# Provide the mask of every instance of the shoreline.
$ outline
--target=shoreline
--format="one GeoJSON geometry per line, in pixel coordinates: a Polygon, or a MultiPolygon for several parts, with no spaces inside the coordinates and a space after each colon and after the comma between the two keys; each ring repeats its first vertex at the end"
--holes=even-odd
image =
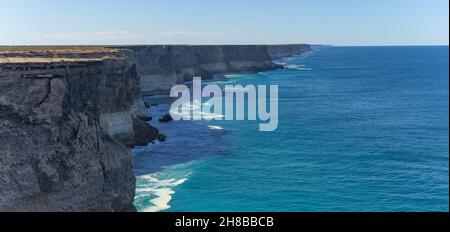
{"type": "MultiPolygon", "coordinates": [[[[158,168],[153,172],[141,175],[136,175],[137,181],[135,205],[139,212],[159,212],[169,210],[172,206],[170,203],[176,193],[175,188],[187,182],[192,172],[186,171],[183,176],[173,177],[175,176],[166,177],[164,174],[176,172],[181,172],[173,170],[181,169],[183,170],[198,162],[202,162],[202,160],[214,157],[216,155],[209,155],[204,157],[200,157],[196,159],[179,163],[172,164],[158,168]],[[149,200],[147,193],[155,196],[149,200]],[[149,202],[154,205],[146,206],[145,202],[149,202]]],[[[158,118],[169,112],[171,102],[177,99],[172,98],[168,95],[155,95],[151,96],[145,96],[144,101],[148,104],[157,106],[149,109],[149,117],[158,118]],[[150,111],[156,107],[156,113],[150,111]]],[[[287,63],[279,63],[285,59],[294,59],[305,54],[274,60],[274,63],[278,64],[281,68],[257,72],[234,73],[218,74],[213,76],[213,78],[205,81],[214,83],[221,82],[235,82],[232,77],[258,74],[265,72],[280,70],[291,69],[287,63]]],[[[145,147],[134,148],[133,151],[134,156],[139,156],[152,155],[152,143],[145,147]]],[[[197,123],[204,129],[208,129],[212,131],[216,131],[223,133],[224,128],[220,126],[214,125],[213,121],[205,123],[203,120],[197,123]]],[[[204,133],[198,128],[188,130],[192,133],[204,133]]],[[[169,136],[169,140],[180,139],[180,134],[175,137],[169,136]]],[[[157,147],[165,146],[165,143],[158,143],[157,147]]],[[[216,143],[222,143],[218,137],[216,143]]],[[[186,81],[185,84],[190,84],[192,81],[186,81]]],[[[160,123],[155,126],[161,129],[160,123]]],[[[171,125],[176,129],[178,125],[171,125]]],[[[151,163],[148,165],[152,166],[155,165],[151,163]]],[[[195,123],[189,121],[185,123],[195,123]]],[[[188,87],[192,90],[192,86],[188,87]]]]}
{"type": "Polygon", "coordinates": [[[210,78],[216,73],[245,72],[272,69],[279,66],[273,63],[274,58],[300,53],[310,49],[310,45],[278,45],[274,46],[260,45],[232,46],[148,46],[136,47],[86,46],[72,46],[10,47],[0,50],[0,84],[0,106],[1,110],[0,143],[8,148],[0,154],[2,183],[0,195],[0,210],[5,211],[127,211],[131,208],[135,192],[135,177],[132,171],[130,147],[147,144],[157,139],[161,133],[147,122],[146,107],[142,99],[145,94],[154,91],[167,91],[174,85],[198,75],[210,78]],[[25,144],[26,150],[17,150],[18,144],[25,144]]]}

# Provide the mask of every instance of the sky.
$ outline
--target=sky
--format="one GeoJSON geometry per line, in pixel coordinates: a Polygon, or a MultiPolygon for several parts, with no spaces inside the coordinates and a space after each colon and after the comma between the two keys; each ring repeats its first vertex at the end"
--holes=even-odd
{"type": "Polygon", "coordinates": [[[84,0],[0,0],[0,45],[58,45],[71,44],[82,45],[169,44],[276,44],[299,43],[341,45],[449,45],[449,0],[257,0],[229,0],[225,1],[213,0],[84,0]]]}

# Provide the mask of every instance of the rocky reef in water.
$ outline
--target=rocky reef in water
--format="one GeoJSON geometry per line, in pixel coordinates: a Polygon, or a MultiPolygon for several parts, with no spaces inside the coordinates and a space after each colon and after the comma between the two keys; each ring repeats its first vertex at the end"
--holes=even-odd
{"type": "Polygon", "coordinates": [[[269,45],[244,46],[148,46],[100,47],[0,47],[0,211],[133,211],[135,180],[132,169],[132,156],[130,148],[136,145],[143,146],[160,137],[159,131],[148,123],[147,111],[141,95],[167,94],[173,85],[189,80],[194,76],[211,78],[213,74],[252,72],[280,68],[272,60],[301,53],[310,50],[309,45],[269,45]]]}

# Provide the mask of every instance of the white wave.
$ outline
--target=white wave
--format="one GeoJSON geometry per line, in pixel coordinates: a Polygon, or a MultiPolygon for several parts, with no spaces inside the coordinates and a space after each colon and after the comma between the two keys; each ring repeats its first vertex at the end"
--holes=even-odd
{"type": "MultiPolygon", "coordinates": [[[[200,107],[198,101],[196,105],[192,102],[184,104],[187,107],[182,107],[179,109],[174,109],[169,112],[173,115],[175,115],[180,116],[184,118],[188,118],[193,116],[191,115],[198,115],[202,117],[204,119],[221,119],[225,117],[224,115],[220,114],[216,114],[207,112],[203,112],[202,107],[200,107]]],[[[209,102],[206,102],[202,103],[202,106],[209,106],[212,104],[209,102]]]]}
{"type": "Polygon", "coordinates": [[[213,84],[228,84],[236,82],[233,80],[227,80],[225,81],[216,81],[210,82],[213,84]]]}
{"type": "Polygon", "coordinates": [[[273,62],[278,65],[283,65],[281,66],[289,65],[287,63],[278,61],[273,62]]]}
{"type": "Polygon", "coordinates": [[[299,66],[295,65],[291,65],[293,64],[289,65],[285,65],[284,67],[287,69],[295,69],[299,66]]]}
{"type": "Polygon", "coordinates": [[[219,126],[209,125],[208,127],[213,130],[223,130],[223,128],[219,126]]]}
{"type": "Polygon", "coordinates": [[[157,212],[168,209],[171,207],[169,204],[172,199],[172,195],[175,194],[174,188],[188,180],[187,177],[191,174],[187,174],[182,178],[177,179],[175,178],[170,178],[166,179],[159,176],[165,176],[161,173],[155,173],[151,174],[138,177],[139,183],[136,190],[136,195],[135,200],[141,199],[153,198],[148,201],[151,205],[146,207],[141,210],[147,212],[157,212]]]}
{"type": "Polygon", "coordinates": [[[172,196],[171,195],[175,193],[174,191],[168,188],[162,188],[164,189],[160,189],[154,190],[154,194],[158,197],[149,201],[155,206],[150,206],[144,209],[144,212],[158,212],[164,210],[170,209],[170,205],[168,203],[172,200],[172,196]]]}
{"type": "Polygon", "coordinates": [[[303,71],[311,71],[312,69],[313,68],[308,68],[304,65],[291,64],[283,66],[287,69],[293,69],[303,71]]]}

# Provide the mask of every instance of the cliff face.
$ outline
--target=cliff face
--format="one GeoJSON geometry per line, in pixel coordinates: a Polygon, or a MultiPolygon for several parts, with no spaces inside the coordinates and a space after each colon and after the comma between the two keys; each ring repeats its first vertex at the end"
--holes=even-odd
{"type": "Polygon", "coordinates": [[[281,58],[286,57],[297,55],[310,51],[311,51],[311,47],[310,45],[298,44],[295,44],[291,45],[272,45],[268,46],[268,52],[271,58],[274,60],[281,58]]]}
{"type": "Polygon", "coordinates": [[[309,45],[287,45],[261,46],[135,46],[123,48],[88,47],[14,48],[0,49],[0,211],[123,211],[134,210],[133,203],[135,187],[135,178],[132,171],[132,155],[128,147],[147,144],[158,137],[159,131],[147,123],[148,116],[141,95],[167,94],[173,85],[189,80],[194,76],[210,78],[215,74],[251,72],[280,68],[272,59],[295,55],[310,50],[309,45]]]}
{"type": "Polygon", "coordinates": [[[212,78],[213,74],[256,72],[274,69],[281,67],[273,63],[273,60],[283,57],[296,55],[311,50],[310,45],[255,45],[191,46],[175,45],[164,46],[138,46],[124,47],[135,52],[138,76],[140,76],[140,87],[144,95],[150,95],[167,94],[173,86],[192,79],[193,76],[200,76],[206,79],[212,78]]]}
{"type": "Polygon", "coordinates": [[[114,140],[115,134],[110,131],[117,123],[129,128],[121,130],[129,134],[128,140],[134,137],[131,117],[141,103],[134,60],[127,58],[102,59],[98,58],[82,59],[68,59],[38,58],[5,58],[0,64],[0,145],[0,211],[122,211],[133,210],[132,202],[134,197],[135,179],[132,170],[132,156],[130,150],[114,140]],[[123,112],[127,115],[117,121],[110,121],[104,116],[123,112]]]}

